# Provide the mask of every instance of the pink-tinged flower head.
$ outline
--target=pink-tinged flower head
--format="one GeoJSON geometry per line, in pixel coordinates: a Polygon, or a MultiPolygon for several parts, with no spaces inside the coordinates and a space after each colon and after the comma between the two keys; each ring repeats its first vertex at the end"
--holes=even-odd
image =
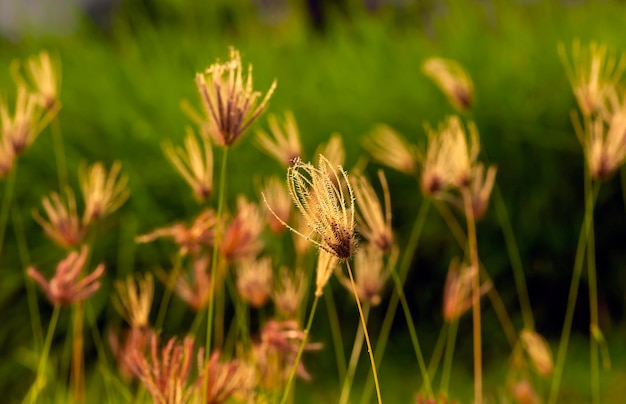
{"type": "Polygon", "coordinates": [[[228,226],[225,233],[223,241],[220,246],[220,254],[229,261],[239,261],[243,259],[255,258],[263,246],[259,236],[263,230],[265,223],[263,216],[257,204],[249,202],[243,197],[239,197],[237,202],[238,206],[237,213],[228,226]]]}
{"type": "Polygon", "coordinates": [[[104,273],[105,269],[104,264],[98,265],[94,271],[80,280],[78,278],[88,256],[88,249],[85,245],[79,253],[75,252],[71,252],[68,256],[57,265],[56,273],[52,279],[48,281],[33,267],[28,268],[27,273],[32,278],[40,285],[47,295],[50,301],[55,305],[67,305],[74,302],[83,300],[89,297],[97,291],[100,286],[100,279],[104,273]]]}

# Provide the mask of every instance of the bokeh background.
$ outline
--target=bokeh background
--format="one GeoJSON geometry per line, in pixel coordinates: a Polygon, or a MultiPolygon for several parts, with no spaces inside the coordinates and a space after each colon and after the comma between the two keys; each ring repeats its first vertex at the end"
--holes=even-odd
{"type": "MultiPolygon", "coordinates": [[[[244,63],[253,63],[256,87],[264,91],[276,77],[278,84],[268,112],[280,114],[291,108],[298,122],[307,159],[312,157],[317,146],[336,131],[343,136],[349,169],[365,154],[360,141],[378,123],[387,123],[415,143],[425,143],[424,123],[436,124],[455,111],[420,68],[426,57],[439,56],[458,60],[467,70],[475,84],[475,106],[464,118],[477,122],[485,159],[499,166],[497,178],[520,249],[537,328],[555,347],[562,325],[578,234],[583,216],[583,156],[568,115],[576,104],[556,49],[559,41],[569,48],[573,39],[606,43],[614,51],[626,50],[625,22],[626,4],[622,1],[581,1],[293,0],[218,0],[206,1],[160,0],[1,0],[0,11],[0,95],[10,98],[14,95],[9,63],[47,49],[62,65],[60,124],[72,186],[76,187],[79,161],[121,161],[130,178],[131,198],[106,224],[93,259],[107,262],[106,282],[93,300],[99,327],[104,330],[121,322],[109,303],[112,281],[128,273],[170,267],[174,246],[166,242],[136,246],[134,236],[197,214],[200,208],[183,182],[166,161],[160,146],[165,139],[181,145],[185,127],[192,124],[179,107],[183,99],[198,104],[193,74],[226,57],[230,45],[240,49],[244,63]]],[[[32,337],[23,274],[27,262],[49,269],[64,255],[46,239],[31,214],[44,196],[59,189],[49,130],[43,133],[20,161],[15,201],[0,260],[0,390],[19,401],[33,379],[25,364],[32,337]],[[22,221],[28,246],[28,256],[16,248],[15,220],[22,221]]],[[[596,210],[596,249],[602,326],[609,341],[614,366],[610,380],[625,372],[624,318],[626,278],[626,199],[622,172],[603,185],[596,210]]],[[[405,289],[426,353],[431,350],[442,322],[441,296],[448,263],[462,252],[440,217],[432,210],[405,289]]],[[[522,324],[508,255],[497,215],[492,208],[478,226],[480,255],[518,328],[522,324]]],[[[279,165],[256,149],[250,132],[232,151],[228,169],[228,206],[234,206],[238,192],[257,198],[256,182],[262,175],[285,175],[279,165]]],[[[402,313],[398,311],[392,334],[390,352],[380,370],[383,381],[395,386],[400,402],[407,402],[417,388],[417,374],[402,313]]],[[[417,181],[386,168],[392,194],[394,225],[401,246],[405,242],[422,200],[417,181]]],[[[566,373],[566,389],[585,391],[588,323],[588,298],[583,277],[573,328],[581,342],[570,347],[570,359],[582,370],[566,373]]],[[[506,367],[509,349],[492,308],[483,305],[486,368],[493,375],[506,367]]],[[[324,312],[317,316],[314,338],[326,342],[328,353],[306,361],[317,379],[309,389],[324,398],[323,386],[334,389],[332,348],[324,312]]],[[[457,379],[460,398],[471,391],[471,322],[460,323],[457,379]]],[[[358,319],[350,297],[334,283],[346,345],[350,346],[358,319]]],[[[193,318],[180,302],[174,302],[163,331],[172,335],[187,330],[193,318]]],[[[385,310],[380,308],[370,314],[374,334],[385,310]]],[[[40,293],[40,308],[45,325],[51,310],[40,293]]],[[[63,349],[64,331],[59,331],[54,349],[63,349]]],[[[87,357],[95,361],[95,351],[86,338],[87,357]]],[[[68,314],[63,314],[58,330],[67,330],[68,314]]],[[[253,128],[267,128],[264,116],[253,128]]],[[[369,372],[364,359],[360,376],[369,372]]],[[[379,167],[370,162],[368,173],[379,167]]]]}

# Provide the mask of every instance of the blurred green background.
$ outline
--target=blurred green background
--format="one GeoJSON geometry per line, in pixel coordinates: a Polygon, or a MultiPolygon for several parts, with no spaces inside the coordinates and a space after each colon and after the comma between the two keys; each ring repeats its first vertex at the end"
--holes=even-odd
{"type": "MultiPolygon", "coordinates": [[[[200,209],[186,186],[165,160],[160,145],[166,139],[181,145],[187,120],[179,105],[182,99],[199,106],[193,75],[227,55],[229,45],[240,49],[244,63],[254,64],[255,88],[265,91],[275,77],[279,84],[267,111],[280,114],[290,108],[298,121],[307,159],[334,131],[343,135],[349,169],[364,153],[359,142],[378,123],[388,123],[413,143],[425,143],[424,123],[435,124],[454,112],[436,86],[420,72],[422,62],[431,55],[455,59],[465,67],[474,81],[476,100],[471,116],[480,130],[484,158],[499,166],[497,177],[520,248],[538,330],[555,343],[560,334],[578,234],[583,216],[583,157],[568,115],[576,104],[555,47],[562,41],[568,49],[573,39],[606,43],[613,51],[626,49],[624,1],[375,1],[217,0],[205,2],[167,0],[117,1],[105,9],[90,9],[91,17],[76,8],[74,23],[64,22],[41,32],[28,27],[0,38],[0,94],[10,99],[14,93],[8,66],[11,62],[47,48],[62,64],[60,123],[72,186],[76,187],[79,161],[121,161],[130,178],[131,199],[106,222],[93,259],[107,263],[106,283],[93,301],[101,330],[121,322],[108,303],[112,281],[128,273],[169,267],[175,247],[166,242],[136,246],[134,236],[199,213],[200,209]]],[[[0,260],[0,390],[9,392],[10,399],[22,399],[33,374],[23,364],[32,338],[22,271],[30,262],[50,273],[63,253],[45,238],[30,214],[44,196],[59,189],[49,128],[20,159],[14,205],[0,260]],[[28,245],[28,258],[17,251],[15,221],[23,223],[28,245]]],[[[615,354],[626,358],[623,337],[626,252],[625,200],[619,174],[601,187],[596,214],[596,249],[602,324],[615,354]]],[[[463,253],[438,215],[432,209],[405,289],[425,348],[429,353],[441,324],[441,294],[450,259],[463,253]]],[[[492,208],[478,226],[480,255],[518,328],[522,324],[509,260],[497,217],[492,208]]],[[[231,152],[228,169],[228,206],[233,207],[238,192],[256,198],[255,179],[269,174],[284,175],[282,168],[255,148],[251,132],[231,152]]],[[[392,192],[394,227],[403,246],[422,200],[416,180],[386,169],[392,192]]],[[[398,311],[392,335],[392,351],[381,375],[391,383],[408,367],[417,377],[416,364],[407,360],[410,347],[403,316],[398,311]]],[[[484,304],[485,364],[496,370],[504,368],[509,349],[490,305],[484,304]]],[[[471,360],[469,336],[471,325],[469,320],[460,323],[458,360],[464,364],[458,374],[460,398],[471,391],[471,360]]],[[[329,354],[318,360],[307,358],[313,373],[334,372],[329,331],[322,312],[314,336],[325,343],[329,354]]],[[[358,320],[349,297],[334,285],[348,347],[358,320]]],[[[171,334],[188,329],[192,314],[182,316],[183,304],[175,301],[164,328],[171,334]]],[[[585,337],[588,329],[588,299],[583,278],[575,319],[575,331],[585,337]]],[[[69,316],[63,313],[54,346],[61,350],[69,316]]],[[[46,325],[51,310],[39,293],[41,314],[46,325]]],[[[372,313],[373,330],[384,314],[384,304],[372,313]]],[[[408,400],[414,392],[401,385],[397,393],[408,400]]],[[[588,355],[572,353],[584,367],[588,355]]],[[[96,358],[89,337],[87,341],[88,356],[96,358]]],[[[253,126],[267,128],[264,116],[253,126]]],[[[332,376],[322,382],[336,389],[332,376]]],[[[322,394],[317,381],[309,387],[322,394]]],[[[365,357],[361,376],[368,374],[365,357]]]]}

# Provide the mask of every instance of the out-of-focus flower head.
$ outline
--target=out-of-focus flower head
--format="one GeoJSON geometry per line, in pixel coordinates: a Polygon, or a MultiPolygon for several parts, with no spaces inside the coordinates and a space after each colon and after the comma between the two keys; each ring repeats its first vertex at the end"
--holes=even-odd
{"type": "MultiPolygon", "coordinates": [[[[456,259],[451,262],[445,282],[443,300],[443,317],[445,321],[451,321],[458,318],[470,308],[471,308],[474,300],[472,289],[473,278],[478,275],[478,268],[471,266],[462,265],[456,259]]],[[[492,286],[489,281],[480,286],[478,298],[485,294],[492,286]]]]}
{"type": "Polygon", "coordinates": [[[262,192],[266,199],[269,206],[271,206],[274,214],[268,210],[266,212],[266,217],[271,231],[275,234],[280,234],[285,228],[282,223],[288,223],[292,205],[291,197],[289,194],[282,181],[275,177],[270,177],[265,183],[262,192]]]}
{"type": "Polygon", "coordinates": [[[432,79],[446,96],[454,108],[460,111],[465,111],[471,108],[474,95],[473,84],[470,77],[462,66],[457,62],[453,60],[433,57],[426,60],[422,68],[423,72],[432,79]]]}
{"type": "Polygon", "coordinates": [[[66,248],[74,247],[82,243],[86,233],[86,229],[79,217],[77,212],[75,195],[69,186],[65,191],[66,197],[65,202],[58,193],[54,192],[48,197],[42,198],[42,205],[49,220],[45,220],[35,209],[33,212],[33,217],[42,227],[47,236],[60,246],[66,248]]]}
{"type": "Polygon", "coordinates": [[[372,186],[365,176],[359,173],[351,175],[352,184],[358,209],[357,222],[357,229],[361,235],[365,237],[369,242],[384,252],[389,251],[393,244],[393,235],[391,227],[391,204],[389,190],[386,179],[382,170],[378,170],[378,175],[382,187],[384,200],[384,210],[372,186]]]}
{"type": "Polygon", "coordinates": [[[259,149],[271,157],[275,159],[281,164],[286,167],[290,166],[296,157],[301,157],[302,153],[302,147],[298,127],[294,116],[291,111],[285,111],[284,120],[282,126],[279,122],[276,116],[271,113],[268,117],[268,122],[270,130],[270,134],[262,130],[257,130],[256,142],[259,149]]]}
{"type": "Polygon", "coordinates": [[[128,276],[125,282],[120,280],[115,282],[115,288],[117,292],[113,299],[113,304],[116,309],[132,328],[142,328],[148,325],[154,290],[154,279],[150,273],[146,273],[143,277],[137,274],[136,279],[131,275],[128,276]]]}
{"type": "Polygon", "coordinates": [[[246,259],[255,258],[264,245],[259,237],[263,230],[265,223],[263,216],[258,205],[247,201],[245,197],[240,196],[237,201],[238,208],[236,214],[228,226],[224,235],[224,239],[219,246],[220,254],[229,261],[237,261],[246,259]]]}
{"type": "Polygon", "coordinates": [[[88,248],[84,245],[80,252],[72,252],[58,264],[53,278],[47,281],[42,274],[33,267],[29,267],[27,271],[28,275],[32,278],[40,285],[53,305],[67,305],[77,301],[83,300],[94,294],[100,288],[100,279],[104,273],[105,269],[104,264],[99,264],[94,271],[83,278],[79,280],[78,278],[85,264],[88,254],[88,248]]]}
{"type": "Polygon", "coordinates": [[[284,267],[282,267],[276,280],[272,293],[272,298],[278,312],[287,319],[295,319],[301,307],[302,301],[308,285],[304,274],[301,270],[291,271],[284,267]]]}
{"type": "Polygon", "coordinates": [[[414,175],[417,171],[418,162],[417,161],[418,151],[415,145],[410,145],[404,140],[400,134],[387,125],[379,124],[373,130],[363,141],[363,146],[376,161],[394,169],[409,175],[414,175]]]}
{"type": "MultiPolygon", "coordinates": [[[[355,255],[354,269],[355,273],[354,277],[356,290],[360,299],[361,300],[373,306],[380,304],[381,300],[381,294],[386,281],[390,274],[389,268],[385,266],[383,259],[383,252],[375,245],[370,243],[358,249],[355,255]]],[[[339,278],[345,288],[352,292],[352,286],[350,280],[343,276],[339,278]]]]}
{"type": "Polygon", "coordinates": [[[120,175],[121,167],[121,162],[115,161],[112,165],[108,174],[103,163],[99,162],[87,167],[83,161],[79,169],[79,180],[81,189],[85,203],[85,210],[82,223],[87,224],[103,218],[116,210],[125,203],[129,196],[130,192],[127,186],[128,182],[128,175],[120,175]]]}
{"type": "Polygon", "coordinates": [[[270,257],[264,257],[257,260],[247,260],[243,261],[238,265],[237,272],[237,279],[236,284],[238,293],[241,298],[252,306],[258,308],[264,305],[271,293],[273,277],[272,262],[270,257]]]}

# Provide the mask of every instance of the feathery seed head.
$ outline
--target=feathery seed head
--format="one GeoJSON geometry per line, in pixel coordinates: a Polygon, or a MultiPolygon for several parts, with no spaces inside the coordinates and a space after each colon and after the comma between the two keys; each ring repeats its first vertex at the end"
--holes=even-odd
{"type": "Polygon", "coordinates": [[[138,274],[136,278],[131,275],[128,276],[125,282],[120,280],[115,282],[115,288],[118,293],[114,295],[113,304],[118,312],[132,328],[143,328],[148,325],[149,317],[154,291],[154,279],[150,273],[146,273],[143,277],[138,274]]]}
{"type": "Polygon", "coordinates": [[[410,145],[404,140],[400,134],[387,125],[379,124],[374,129],[363,141],[363,146],[371,155],[375,160],[387,166],[406,174],[412,175],[416,173],[417,169],[417,161],[418,151],[414,145],[410,145]]]}
{"type": "Polygon", "coordinates": [[[485,166],[481,163],[477,163],[474,167],[470,187],[470,192],[472,200],[473,215],[476,220],[481,218],[487,210],[490,198],[491,192],[495,183],[495,177],[498,169],[494,166],[489,166],[485,174],[485,166]]]}
{"type": "Polygon", "coordinates": [[[323,289],[328,282],[334,271],[337,267],[339,263],[339,258],[335,255],[321,248],[319,251],[317,264],[316,269],[316,286],[315,295],[320,297],[323,293],[323,289]]]}
{"type": "Polygon", "coordinates": [[[54,192],[48,197],[42,198],[42,205],[48,218],[47,222],[35,209],[33,212],[33,217],[42,227],[47,236],[60,246],[66,248],[77,246],[83,241],[86,233],[86,229],[79,219],[76,206],[76,200],[73,192],[69,186],[66,190],[66,201],[63,201],[61,197],[58,193],[54,192]]]}
{"type": "Polygon", "coordinates": [[[85,210],[83,218],[83,224],[87,225],[93,221],[101,219],[116,210],[125,203],[131,193],[127,187],[128,181],[128,175],[120,175],[121,165],[120,161],[115,161],[111,167],[110,171],[107,173],[103,163],[99,162],[87,167],[83,161],[79,169],[79,180],[81,189],[85,203],[85,210]]]}
{"type": "Polygon", "coordinates": [[[275,215],[268,210],[266,213],[266,217],[271,231],[275,234],[280,234],[285,228],[282,223],[288,223],[292,205],[292,201],[290,196],[282,181],[275,177],[270,177],[265,183],[262,193],[265,197],[269,205],[272,206],[275,215]]]}
{"type": "Polygon", "coordinates": [[[36,56],[29,58],[26,63],[26,71],[32,85],[34,92],[39,98],[39,103],[43,109],[50,111],[53,110],[55,115],[60,106],[59,98],[60,78],[60,66],[54,66],[48,51],[42,51],[36,56]]]}
{"type": "Polygon", "coordinates": [[[9,145],[11,150],[14,155],[20,155],[24,149],[33,143],[39,133],[42,131],[49,121],[43,117],[43,112],[39,104],[37,95],[29,92],[25,84],[18,85],[14,114],[10,113],[8,105],[0,99],[0,126],[2,130],[2,137],[4,142],[9,145]]]}
{"type": "Polygon", "coordinates": [[[94,294],[100,287],[100,279],[104,273],[105,269],[104,264],[98,265],[94,271],[80,280],[78,278],[85,264],[88,254],[88,248],[84,245],[80,252],[72,252],[57,265],[55,274],[51,280],[47,281],[40,272],[33,267],[28,267],[27,274],[39,284],[46,294],[49,300],[55,305],[67,305],[77,301],[83,300],[94,294]]]}
{"type": "MultiPolygon", "coordinates": [[[[468,310],[472,305],[474,301],[472,289],[473,278],[478,275],[478,269],[473,266],[462,266],[458,260],[454,259],[451,263],[449,268],[444,287],[443,302],[443,317],[445,321],[451,321],[458,318],[468,310]]],[[[485,294],[491,287],[491,283],[487,282],[480,287],[478,298],[485,294]]]]}
{"type": "Polygon", "coordinates": [[[168,142],[163,144],[163,149],[168,159],[177,171],[190,186],[197,200],[201,202],[205,201],[211,194],[213,187],[213,157],[212,148],[208,139],[202,138],[203,146],[201,148],[192,129],[188,127],[185,142],[185,149],[178,147],[174,148],[172,144],[168,142]]]}
{"type": "MultiPolygon", "coordinates": [[[[315,154],[318,156],[324,156],[326,160],[330,163],[329,167],[343,166],[345,162],[345,151],[343,141],[341,135],[338,133],[333,133],[327,143],[320,145],[317,150],[315,154]]],[[[333,177],[333,170],[331,169],[328,174],[333,177]]],[[[320,165],[321,161],[318,157],[317,163],[320,165]]]]}
{"type": "Polygon", "coordinates": [[[459,111],[465,111],[470,108],[473,100],[473,84],[470,77],[462,66],[454,60],[433,57],[426,60],[422,68],[423,72],[432,79],[446,96],[453,107],[459,111]]]}
{"type": "Polygon", "coordinates": [[[255,308],[259,308],[264,305],[271,293],[273,277],[272,262],[270,257],[265,257],[257,260],[245,260],[240,263],[237,269],[237,279],[236,284],[238,293],[241,298],[255,308]]]}
{"type": "Polygon", "coordinates": [[[607,123],[599,116],[592,120],[586,122],[585,129],[581,129],[579,123],[575,122],[575,126],[577,129],[577,134],[581,143],[592,177],[597,180],[603,180],[608,178],[622,165],[626,162],[626,109],[622,109],[617,111],[612,115],[607,123]]]}
{"type": "Polygon", "coordinates": [[[209,122],[209,134],[217,144],[224,146],[231,146],[248,128],[264,110],[276,86],[276,81],[274,81],[264,98],[258,103],[261,93],[253,90],[252,65],[248,67],[247,76],[244,80],[243,69],[239,52],[231,47],[230,54],[230,60],[224,63],[216,63],[211,66],[203,73],[196,73],[196,82],[209,122]]]}
{"type": "Polygon", "coordinates": [[[469,141],[458,117],[452,116],[439,126],[439,131],[429,130],[429,143],[424,162],[421,181],[423,192],[427,195],[436,197],[449,188],[461,188],[469,185],[471,178],[473,166],[480,150],[478,132],[473,122],[468,124],[469,132],[469,141]]]}
{"type": "Polygon", "coordinates": [[[262,248],[263,244],[259,237],[265,225],[264,219],[257,204],[252,203],[247,201],[245,197],[241,196],[237,199],[238,208],[237,213],[230,223],[225,233],[224,238],[220,246],[220,254],[229,261],[236,261],[249,258],[254,258],[262,248]]]}
{"type": "MultiPolygon", "coordinates": [[[[370,243],[365,246],[360,248],[356,253],[354,262],[355,280],[356,289],[360,299],[368,303],[373,306],[380,304],[381,300],[381,294],[386,281],[390,274],[389,268],[386,268],[383,259],[383,252],[375,245],[370,243]]],[[[340,279],[342,284],[350,291],[352,291],[352,286],[350,280],[343,276],[340,279]]]]}
{"type": "Polygon", "coordinates": [[[307,283],[302,270],[290,271],[286,268],[282,267],[272,292],[272,298],[277,311],[286,319],[296,319],[299,311],[306,291],[307,283]]]}
{"type": "MultiPolygon", "coordinates": [[[[192,267],[192,271],[191,275],[184,273],[180,273],[176,279],[174,285],[174,292],[192,309],[196,311],[204,309],[208,304],[210,296],[211,277],[210,276],[210,259],[208,255],[193,256],[192,267]]],[[[170,276],[164,273],[156,273],[164,284],[169,285],[170,276]]]]}
{"type": "Polygon", "coordinates": [[[275,115],[271,114],[267,117],[270,130],[270,134],[262,130],[257,131],[256,141],[259,149],[275,159],[284,166],[289,167],[293,162],[296,157],[301,157],[302,149],[299,132],[295,118],[291,111],[286,111],[282,126],[275,115]]]}
{"type": "Polygon", "coordinates": [[[369,182],[366,177],[361,174],[355,174],[351,177],[356,203],[358,207],[357,224],[357,229],[361,235],[365,237],[369,242],[377,247],[384,252],[389,251],[393,244],[393,235],[391,227],[391,211],[389,190],[386,179],[382,170],[378,170],[378,174],[382,187],[384,199],[385,207],[384,211],[372,186],[369,182]]]}

